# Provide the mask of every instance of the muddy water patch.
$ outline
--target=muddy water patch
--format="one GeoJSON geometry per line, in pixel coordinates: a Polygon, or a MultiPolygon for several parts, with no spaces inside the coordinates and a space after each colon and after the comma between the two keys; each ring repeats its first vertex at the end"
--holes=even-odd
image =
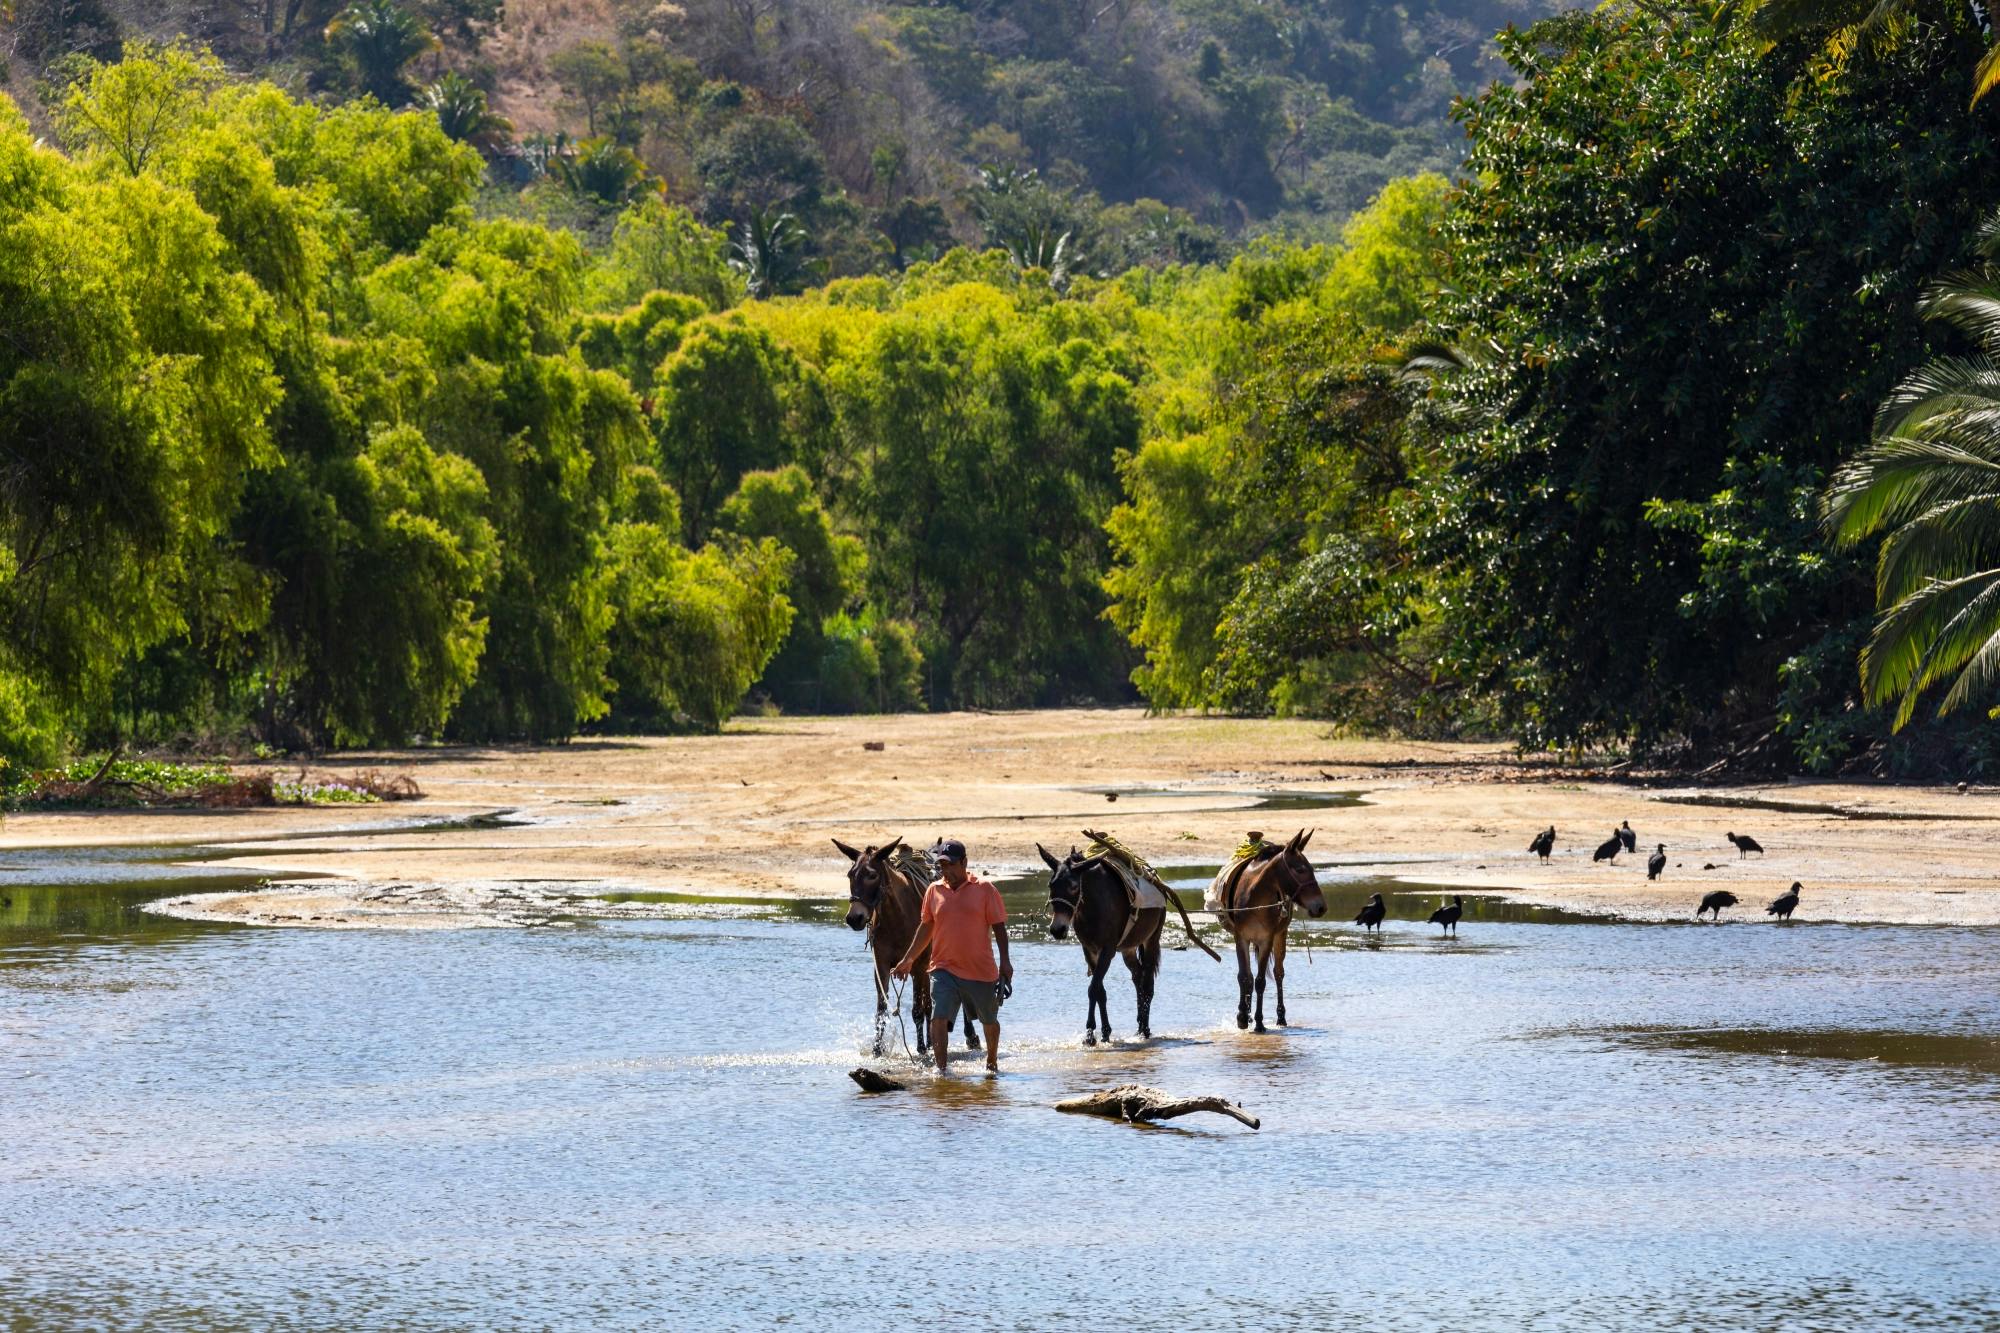
{"type": "Polygon", "coordinates": [[[1986,1077],[2000,1077],[2000,1038],[1968,1033],[1851,1029],[1691,1028],[1687,1029],[1634,1027],[1570,1034],[1595,1037],[1645,1050],[1780,1060],[1826,1061],[1954,1071],[1986,1077]]]}
{"type": "Polygon", "coordinates": [[[2000,819],[2000,813],[1933,813],[1866,809],[1821,802],[1790,801],[1774,798],[1726,795],[1677,794],[1655,796],[1649,799],[1665,804],[1829,816],[1852,821],[1992,822],[2000,819]]]}

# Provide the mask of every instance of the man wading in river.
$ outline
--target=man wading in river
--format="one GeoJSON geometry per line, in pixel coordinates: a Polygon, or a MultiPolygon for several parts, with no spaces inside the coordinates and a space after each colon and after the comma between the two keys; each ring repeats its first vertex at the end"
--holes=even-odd
{"type": "Polygon", "coordinates": [[[919,928],[906,953],[892,970],[896,979],[908,978],[917,957],[929,946],[933,1008],[929,1031],[938,1071],[947,1072],[947,1043],[961,1004],[969,1006],[983,1024],[988,1070],[997,1073],[1000,988],[1011,988],[1012,972],[1005,929],[1006,912],[999,892],[990,882],[968,873],[965,849],[961,841],[947,839],[931,850],[940,874],[925,890],[919,928]]]}

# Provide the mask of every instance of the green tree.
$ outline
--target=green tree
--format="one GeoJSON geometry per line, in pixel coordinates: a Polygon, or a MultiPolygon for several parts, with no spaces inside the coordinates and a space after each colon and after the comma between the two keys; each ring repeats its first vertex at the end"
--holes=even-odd
{"type": "MultiPolygon", "coordinates": [[[[835,533],[832,519],[804,468],[795,464],[774,470],[747,473],[716,517],[716,530],[750,540],[773,539],[793,554],[787,596],[797,613],[788,636],[768,666],[764,684],[779,699],[791,707],[836,708],[835,704],[802,687],[822,678],[822,659],[828,641],[821,625],[859,600],[864,588],[866,553],[858,537],[835,533]]],[[[867,694],[871,704],[877,692],[872,676],[867,694]]],[[[852,705],[839,705],[838,711],[849,711],[852,705]]]]}
{"type": "Polygon", "coordinates": [[[208,102],[227,76],[222,66],[210,53],[182,45],[152,46],[128,42],[121,60],[110,64],[87,62],[63,102],[58,118],[66,142],[74,153],[104,153],[130,175],[141,175],[165,147],[183,138],[208,119],[208,102]]]}
{"type": "MultiPolygon", "coordinates": [[[[1908,32],[1914,20],[1920,22],[1929,15],[1912,0],[1768,0],[1744,0],[1724,10],[1748,17],[1754,30],[1776,41],[1805,34],[1823,38],[1829,58],[1841,60],[1860,50],[1892,46],[1908,32]]],[[[1974,63],[1970,102],[1974,105],[2000,85],[2000,40],[1994,40],[1974,63]]],[[[1977,9],[1962,6],[1954,17],[1960,22],[1985,27],[1991,36],[1991,11],[1982,5],[1977,9]]]]}
{"type": "Polygon", "coordinates": [[[419,56],[435,48],[437,41],[420,17],[394,0],[356,0],[329,25],[325,33],[329,45],[343,60],[356,87],[389,108],[400,107],[410,99],[413,90],[405,75],[405,68],[419,56]]]}
{"type": "Polygon", "coordinates": [[[800,377],[797,361],[762,330],[725,324],[700,326],[668,357],[657,373],[652,421],[662,472],[682,501],[683,539],[691,549],[705,542],[717,512],[746,473],[774,467],[787,459],[786,434],[800,377]]]}
{"type": "Polygon", "coordinates": [[[594,40],[577,43],[557,52],[549,61],[550,72],[570,99],[571,108],[582,112],[589,136],[600,134],[600,118],[612,102],[628,91],[630,72],[620,51],[609,43],[594,40]]]}
{"type": "Polygon", "coordinates": [[[1029,317],[942,319],[909,311],[886,319],[834,378],[848,450],[867,462],[857,505],[869,554],[870,601],[880,612],[923,626],[926,654],[940,670],[939,691],[957,702],[1026,703],[1113,695],[1130,664],[1101,619],[1104,603],[1097,581],[1105,560],[1103,526],[1115,489],[1114,458],[1137,444],[1138,414],[1129,383],[1098,345],[1029,317]]]}
{"type": "Polygon", "coordinates": [[[619,685],[621,710],[641,718],[674,718],[711,731],[719,729],[769,662],[789,630],[795,612],[784,592],[791,556],[774,540],[705,547],[693,553],[679,546],[668,532],[647,523],[617,524],[610,536],[618,620],[612,635],[612,663],[619,685]]]}
{"type": "Polygon", "coordinates": [[[1940,358],[1922,366],[1891,393],[1877,411],[1873,443],[1838,471],[1824,501],[1825,521],[1836,543],[1847,548],[1886,531],[1877,559],[1876,596],[1882,614],[1860,663],[1864,692],[1869,704],[1896,703],[1895,726],[1899,729],[1911,719],[1923,694],[1950,680],[1937,708],[1941,716],[1974,705],[1990,707],[2000,672],[2000,215],[1981,231],[1984,268],[1953,274],[1923,295],[1919,312],[1959,331],[1977,350],[1973,356],[1940,358]]]}
{"type": "Polygon", "coordinates": [[[1815,719],[1845,712],[1845,694],[1778,701],[1779,682],[1864,610],[1851,568],[1826,558],[1812,513],[1824,478],[1866,427],[1865,410],[1918,354],[1914,294],[1991,197],[1993,136],[1964,106],[1930,94],[1980,36],[1942,4],[1922,31],[1881,57],[1813,78],[1702,22],[1634,11],[1571,17],[1502,41],[1528,82],[1494,89],[1461,110],[1472,142],[1465,182],[1442,227],[1448,263],[1437,325],[1445,340],[1481,352],[1440,386],[1434,455],[1414,521],[1428,562],[1445,572],[1451,635],[1445,669],[1491,694],[1530,744],[1625,740],[1703,748],[1774,732],[1778,744],[1815,719]]]}
{"type": "Polygon", "coordinates": [[[591,300],[596,308],[629,306],[655,290],[682,293],[702,300],[711,310],[722,310],[733,302],[735,285],[727,261],[728,239],[723,230],[704,226],[688,211],[654,196],[640,199],[621,213],[614,228],[611,245],[591,277],[591,300]]]}
{"type": "Polygon", "coordinates": [[[467,690],[452,725],[460,735],[557,739],[605,713],[610,686],[608,637],[615,615],[606,533],[616,505],[645,446],[639,410],[626,383],[611,373],[591,370],[569,349],[585,257],[573,238],[520,223],[495,222],[434,231],[417,255],[393,259],[367,277],[366,300],[380,338],[404,337],[420,355],[426,378],[410,419],[433,445],[470,459],[486,481],[485,516],[501,540],[499,567],[478,608],[490,622],[477,681],[467,690]]]}
{"type": "Polygon", "coordinates": [[[0,97],[0,300],[10,332],[0,343],[0,667],[8,723],[29,731],[0,737],[0,758],[47,750],[55,717],[99,705],[112,677],[138,653],[180,632],[247,475],[273,458],[265,421],[278,389],[257,331],[269,307],[251,280],[230,269],[214,222],[186,194],[122,170],[96,177],[39,148],[13,104],[0,97]]]}

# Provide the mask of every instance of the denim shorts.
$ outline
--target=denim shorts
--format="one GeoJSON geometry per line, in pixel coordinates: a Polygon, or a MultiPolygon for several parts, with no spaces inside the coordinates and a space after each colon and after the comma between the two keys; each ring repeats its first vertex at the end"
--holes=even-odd
{"type": "Polygon", "coordinates": [[[961,1005],[969,1009],[983,1024],[997,1025],[1000,1005],[996,982],[985,982],[963,979],[943,970],[933,970],[930,975],[932,994],[932,1017],[949,1025],[956,1021],[961,1005]]]}

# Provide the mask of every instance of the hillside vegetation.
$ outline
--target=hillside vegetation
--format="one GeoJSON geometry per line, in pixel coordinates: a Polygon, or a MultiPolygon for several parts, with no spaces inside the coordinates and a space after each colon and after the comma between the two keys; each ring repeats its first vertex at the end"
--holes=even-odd
{"type": "Polygon", "coordinates": [[[318,97],[371,93],[389,106],[444,103],[468,138],[492,150],[519,143],[500,180],[517,187],[571,153],[630,152],[630,180],[599,172],[607,194],[654,184],[711,225],[743,225],[755,209],[790,212],[802,223],[803,247],[832,277],[892,269],[960,243],[1036,244],[1069,235],[1068,267],[1110,273],[1139,262],[1215,260],[1244,235],[1274,229],[1324,239],[1390,179],[1455,164],[1463,136],[1446,118],[1452,97],[1508,75],[1491,37],[1552,7],[1548,0],[1426,0],[1411,4],[1286,0],[811,0],[388,0],[352,7],[334,0],[14,0],[14,62],[32,75],[70,51],[115,58],[122,40],[187,38],[210,47],[228,66],[318,97]]]}

